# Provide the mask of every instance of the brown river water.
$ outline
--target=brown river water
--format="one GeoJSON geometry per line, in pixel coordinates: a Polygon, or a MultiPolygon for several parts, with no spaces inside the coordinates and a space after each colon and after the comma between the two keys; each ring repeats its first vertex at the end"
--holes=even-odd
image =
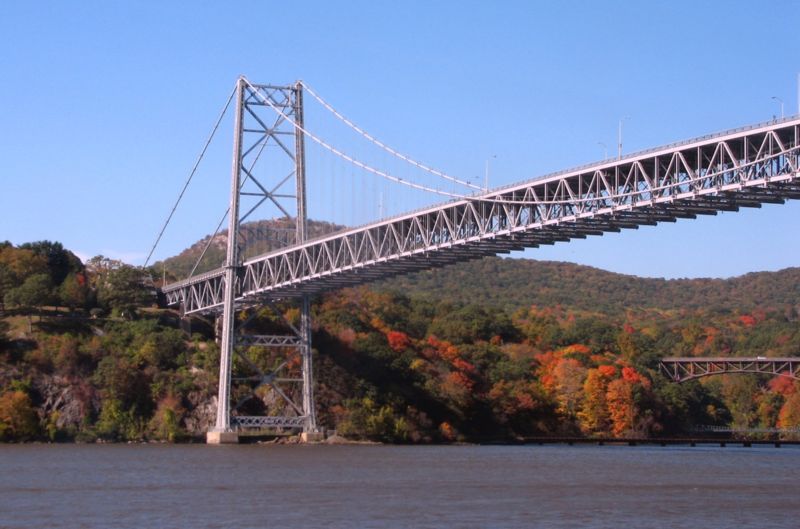
{"type": "Polygon", "coordinates": [[[644,447],[600,446],[290,446],[268,445],[211,446],[199,445],[0,445],[0,528],[240,528],[601,528],[800,528],[800,447],[644,447]]]}

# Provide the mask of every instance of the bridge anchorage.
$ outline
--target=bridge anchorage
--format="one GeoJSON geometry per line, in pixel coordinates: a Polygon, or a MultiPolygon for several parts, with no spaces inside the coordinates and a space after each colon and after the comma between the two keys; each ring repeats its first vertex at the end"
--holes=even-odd
{"type": "Polygon", "coordinates": [[[672,357],[663,359],[660,363],[660,371],[674,382],[682,382],[708,376],[730,373],[749,373],[766,374],[774,376],[786,376],[800,381],[800,358],[734,357],[672,357]]]}
{"type": "MultiPolygon", "coordinates": [[[[225,266],[161,288],[170,306],[181,306],[184,313],[221,314],[222,328],[219,396],[216,425],[208,435],[208,442],[236,442],[239,430],[257,427],[301,428],[306,439],[318,436],[313,397],[309,296],[326,291],[465,260],[627,229],[753,207],[800,197],[800,117],[796,116],[714,134],[560,172],[497,189],[465,195],[443,192],[404,181],[366,165],[334,148],[304,128],[303,113],[303,84],[288,86],[256,85],[242,77],[237,81],[235,126],[229,225],[225,266]],[[305,136],[336,155],[376,176],[421,189],[451,196],[450,202],[310,240],[306,238],[305,136]],[[295,244],[242,260],[237,244],[239,224],[260,204],[269,201],[295,222],[295,244]],[[257,388],[270,387],[287,405],[287,414],[248,415],[231,412],[231,374],[234,355],[251,368],[252,376],[243,377],[257,388]],[[265,335],[236,337],[245,325],[235,329],[235,310],[266,306],[282,317],[275,302],[292,299],[300,305],[299,326],[285,322],[289,336],[265,335]],[[300,376],[286,375],[294,360],[283,362],[267,372],[261,370],[235,345],[247,343],[267,347],[291,347],[300,359],[300,376]],[[284,162],[269,174],[284,174],[269,185],[254,169],[256,160],[273,155],[284,162]],[[257,201],[244,215],[240,215],[240,197],[257,201]],[[279,191],[293,181],[294,195],[279,191]],[[280,384],[295,384],[295,392],[281,390],[280,384]],[[268,142],[275,148],[263,151],[268,142]]],[[[435,175],[463,183],[396,153],[353,125],[308,90],[342,121],[385,150],[435,175]]]]}

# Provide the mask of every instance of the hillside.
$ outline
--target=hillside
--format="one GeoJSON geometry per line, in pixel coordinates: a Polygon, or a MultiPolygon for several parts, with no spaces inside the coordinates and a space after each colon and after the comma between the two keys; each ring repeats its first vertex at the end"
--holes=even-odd
{"type": "Polygon", "coordinates": [[[755,309],[782,309],[800,306],[800,268],[790,268],[777,272],[760,272],[729,279],[682,279],[670,280],[629,276],[569,263],[488,257],[483,259],[395,278],[376,284],[377,289],[395,290],[428,300],[444,300],[459,304],[479,304],[503,308],[511,312],[532,305],[544,307],[554,306],[607,313],[619,313],[631,308],[664,309],[705,309],[746,313],[755,309]]]}
{"type": "MultiPolygon", "coordinates": [[[[223,230],[213,236],[209,235],[198,241],[175,256],[153,264],[152,268],[154,277],[160,277],[165,269],[169,280],[183,279],[189,276],[196,264],[195,273],[201,273],[224,266],[227,241],[227,230],[223,230]]],[[[240,230],[240,251],[244,259],[293,244],[295,239],[295,228],[292,220],[287,218],[275,219],[244,223],[240,230]]],[[[314,238],[341,230],[342,226],[324,222],[309,220],[307,228],[308,238],[314,238]]]]}
{"type": "MultiPolygon", "coordinates": [[[[623,275],[577,264],[526,259],[488,257],[483,259],[398,277],[376,283],[372,286],[379,290],[395,290],[420,299],[442,301],[458,304],[476,304],[502,308],[510,312],[533,305],[545,307],[553,306],[606,313],[618,313],[631,308],[662,309],[706,309],[735,312],[747,312],[756,309],[785,309],[800,306],[800,268],[790,268],[777,272],[759,272],[728,279],[682,279],[670,280],[623,275]]],[[[164,265],[170,279],[186,278],[207,245],[209,249],[197,269],[198,273],[219,267],[224,263],[227,233],[223,231],[212,239],[208,236],[190,246],[179,254],[153,266],[154,277],[160,277],[164,265]]],[[[294,227],[289,219],[274,219],[243,224],[241,240],[245,258],[286,246],[294,241],[294,227]]],[[[341,230],[345,227],[312,220],[308,224],[309,238],[341,230]]]]}
{"type": "MultiPolygon", "coordinates": [[[[506,441],[537,435],[634,436],[686,435],[702,425],[787,429],[780,435],[793,437],[800,426],[800,384],[785,377],[727,375],[676,385],[658,372],[659,359],[668,356],[795,356],[800,350],[800,319],[798,315],[798,269],[752,274],[728,280],[677,280],[641,279],[571,264],[491,258],[327,294],[315,298],[312,308],[317,408],[320,424],[349,437],[393,442],[506,441]]],[[[156,307],[151,283],[141,269],[99,257],[84,264],[58,243],[42,241],[19,246],[0,244],[0,287],[4,303],[0,317],[0,441],[185,439],[202,436],[214,418],[219,353],[212,319],[182,320],[176,312],[156,307]]],[[[287,350],[250,347],[235,359],[234,371],[244,384],[234,384],[233,395],[243,414],[281,414],[287,404],[268,386],[255,387],[262,378],[254,370],[286,365],[286,378],[299,378],[297,357],[287,350]]],[[[287,333],[284,320],[298,324],[298,309],[286,304],[281,319],[266,311],[240,315],[253,333],[287,333]]],[[[177,258],[182,266],[202,250],[200,242],[177,258]]],[[[247,237],[249,243],[266,245],[255,226],[247,237]]],[[[276,224],[266,224],[260,233],[276,233],[276,224]]]]}

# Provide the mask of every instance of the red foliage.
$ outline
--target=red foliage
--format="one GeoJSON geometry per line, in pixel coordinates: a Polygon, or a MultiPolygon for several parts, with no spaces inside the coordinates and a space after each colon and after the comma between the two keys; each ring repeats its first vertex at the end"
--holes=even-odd
{"type": "Polygon", "coordinates": [[[395,352],[400,352],[406,349],[410,346],[411,342],[407,334],[399,331],[389,331],[386,335],[389,345],[395,352]]]}
{"type": "Polygon", "coordinates": [[[743,315],[739,317],[739,321],[746,327],[750,327],[755,325],[756,323],[756,319],[754,316],[750,315],[743,315]]]}
{"type": "Polygon", "coordinates": [[[769,381],[768,385],[771,391],[782,394],[784,396],[788,396],[796,392],[797,389],[793,379],[785,376],[776,376],[769,381]]]}
{"type": "Polygon", "coordinates": [[[626,366],[622,368],[622,378],[626,381],[632,383],[637,383],[641,381],[641,378],[634,368],[626,366]]]}
{"type": "Polygon", "coordinates": [[[438,356],[450,362],[458,358],[459,352],[456,346],[446,341],[440,341],[434,336],[430,336],[428,339],[428,344],[435,348],[438,356]]]}
{"type": "Polygon", "coordinates": [[[454,368],[464,373],[473,374],[475,373],[475,367],[469,362],[460,358],[454,358],[451,363],[454,368]]]}
{"type": "Polygon", "coordinates": [[[597,368],[601,375],[610,378],[615,377],[617,373],[616,367],[612,365],[602,365],[597,368]]]}
{"type": "Polygon", "coordinates": [[[450,372],[447,377],[448,381],[449,381],[462,387],[471,390],[474,384],[472,380],[468,378],[468,376],[463,373],[459,372],[450,372]]]}
{"type": "Polygon", "coordinates": [[[636,332],[635,331],[634,327],[633,327],[627,323],[626,322],[623,326],[623,331],[627,334],[633,334],[636,332]]]}

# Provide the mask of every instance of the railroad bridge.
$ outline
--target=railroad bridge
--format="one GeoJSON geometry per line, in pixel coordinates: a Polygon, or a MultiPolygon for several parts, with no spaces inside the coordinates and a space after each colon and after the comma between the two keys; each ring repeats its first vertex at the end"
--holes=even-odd
{"type": "Polygon", "coordinates": [[[748,373],[767,374],[773,376],[786,376],[800,381],[800,358],[787,357],[783,358],[751,357],[672,357],[663,359],[660,363],[660,371],[676,383],[708,376],[730,373],[748,373]]]}

